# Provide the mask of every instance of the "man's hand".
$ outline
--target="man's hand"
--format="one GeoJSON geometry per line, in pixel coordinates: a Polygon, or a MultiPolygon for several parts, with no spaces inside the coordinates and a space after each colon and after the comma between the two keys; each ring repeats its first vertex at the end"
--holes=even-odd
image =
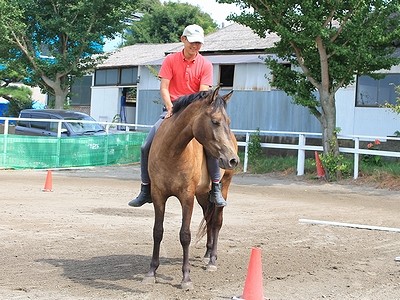
{"type": "Polygon", "coordinates": [[[172,112],[173,106],[169,106],[171,107],[167,108],[167,112],[165,116],[165,120],[166,119],[171,117],[173,113],[172,112]]]}

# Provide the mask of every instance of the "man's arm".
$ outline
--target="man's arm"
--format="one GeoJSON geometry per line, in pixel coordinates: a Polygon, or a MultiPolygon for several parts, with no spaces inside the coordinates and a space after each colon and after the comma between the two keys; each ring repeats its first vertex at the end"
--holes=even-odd
{"type": "Polygon", "coordinates": [[[199,88],[199,91],[207,91],[212,88],[210,87],[212,86],[201,84],[199,88]]]}
{"type": "Polygon", "coordinates": [[[169,118],[172,114],[172,110],[173,106],[172,102],[170,98],[169,88],[170,80],[163,78],[161,78],[160,88],[160,92],[162,100],[167,111],[165,118],[169,118]]]}

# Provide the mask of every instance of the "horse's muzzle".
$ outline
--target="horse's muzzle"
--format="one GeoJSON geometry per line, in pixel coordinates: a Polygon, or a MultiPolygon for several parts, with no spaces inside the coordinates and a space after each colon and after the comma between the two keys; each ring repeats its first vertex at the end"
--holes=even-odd
{"type": "Polygon", "coordinates": [[[238,165],[240,160],[239,157],[232,157],[234,158],[226,159],[220,158],[219,161],[219,167],[223,169],[234,169],[238,165]]]}

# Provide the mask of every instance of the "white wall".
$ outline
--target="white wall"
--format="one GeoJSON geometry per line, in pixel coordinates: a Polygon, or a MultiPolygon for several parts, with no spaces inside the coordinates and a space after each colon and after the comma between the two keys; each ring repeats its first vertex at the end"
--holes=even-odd
{"type": "Polygon", "coordinates": [[[237,90],[249,90],[266,91],[270,91],[271,87],[267,76],[271,78],[270,71],[265,64],[258,63],[254,64],[238,64],[235,66],[234,89],[237,90]]]}
{"type": "Polygon", "coordinates": [[[336,127],[340,128],[340,134],[347,135],[354,135],[354,125],[355,103],[355,86],[350,86],[352,87],[343,88],[338,91],[335,96],[336,104],[336,127]]]}
{"type": "Polygon", "coordinates": [[[40,89],[39,87],[30,87],[32,91],[32,99],[37,101],[41,103],[46,105],[47,103],[47,94],[43,94],[40,89]]]}
{"type": "Polygon", "coordinates": [[[23,84],[19,83],[12,83],[11,86],[25,87],[29,88],[32,92],[32,100],[37,101],[45,105],[47,105],[47,94],[43,94],[40,89],[39,87],[35,87],[27,86],[23,84]]]}
{"type": "Polygon", "coordinates": [[[98,121],[110,122],[113,120],[114,116],[120,113],[120,101],[121,93],[119,87],[111,87],[92,87],[91,94],[91,106],[90,115],[98,121]]]}
{"type": "Polygon", "coordinates": [[[400,115],[396,114],[385,108],[373,107],[355,107],[356,91],[356,86],[355,84],[339,90],[336,95],[337,126],[341,129],[340,134],[345,135],[355,135],[378,136],[382,137],[394,135],[394,131],[400,131],[400,115]]]}
{"type": "Polygon", "coordinates": [[[355,107],[354,124],[354,135],[374,135],[383,137],[386,136],[393,136],[395,131],[400,131],[400,115],[396,114],[392,112],[387,109],[381,108],[375,108],[355,107]]]}
{"type": "MultiPolygon", "coordinates": [[[[140,89],[144,90],[159,89],[160,85],[160,81],[156,75],[151,72],[147,66],[139,66],[139,70],[138,74],[140,77],[140,81],[138,85],[138,89],[140,92],[140,89]]],[[[153,70],[158,74],[160,67],[161,66],[152,66],[153,70]]]]}

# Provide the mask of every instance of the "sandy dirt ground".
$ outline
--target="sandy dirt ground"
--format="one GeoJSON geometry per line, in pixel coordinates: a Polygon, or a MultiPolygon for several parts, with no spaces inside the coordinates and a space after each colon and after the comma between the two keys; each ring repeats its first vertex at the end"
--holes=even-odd
{"type": "MultiPolygon", "coordinates": [[[[168,199],[164,238],[161,248],[161,262],[156,283],[152,285],[143,284],[142,279],[149,266],[152,250],[153,209],[149,204],[139,208],[131,208],[126,204],[138,192],[140,184],[137,165],[71,170],[52,170],[52,192],[43,192],[47,172],[43,170],[0,170],[0,299],[114,299],[230,299],[241,296],[244,290],[252,247],[260,247],[262,254],[262,283],[264,299],[400,299],[400,262],[395,261],[400,255],[400,232],[384,230],[370,230],[339,226],[306,224],[298,220],[305,219],[339,222],[400,229],[400,192],[355,185],[331,184],[317,180],[306,183],[300,179],[236,174],[230,190],[229,204],[224,210],[224,222],[219,242],[218,271],[206,272],[202,258],[205,251],[203,239],[198,245],[191,243],[191,278],[194,284],[194,290],[186,291],[180,290],[182,252],[178,237],[181,218],[180,206],[176,198],[168,199]]],[[[194,237],[202,217],[198,204],[193,214],[192,233],[194,237]]]]}

